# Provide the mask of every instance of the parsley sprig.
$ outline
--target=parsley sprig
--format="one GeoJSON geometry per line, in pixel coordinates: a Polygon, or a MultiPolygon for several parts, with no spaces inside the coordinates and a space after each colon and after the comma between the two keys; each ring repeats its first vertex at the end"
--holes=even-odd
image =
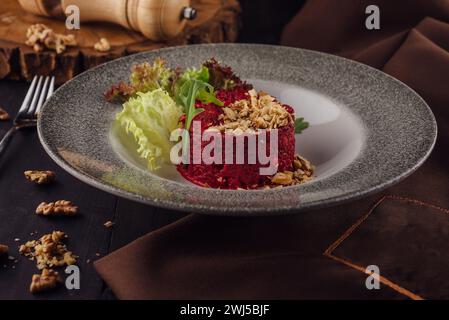
{"type": "Polygon", "coordinates": [[[303,120],[305,119],[301,117],[302,118],[299,118],[295,119],[295,134],[300,134],[301,132],[309,127],[309,123],[303,120]]]}

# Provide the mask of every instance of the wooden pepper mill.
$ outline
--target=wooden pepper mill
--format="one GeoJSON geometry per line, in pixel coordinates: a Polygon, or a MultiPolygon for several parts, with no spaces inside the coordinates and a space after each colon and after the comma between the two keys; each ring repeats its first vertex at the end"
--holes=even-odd
{"type": "Polygon", "coordinates": [[[185,26],[187,20],[195,19],[196,15],[195,9],[191,8],[189,0],[19,0],[20,5],[27,11],[39,15],[55,17],[61,16],[61,12],[65,12],[66,8],[71,5],[76,5],[80,10],[80,16],[81,22],[96,21],[101,21],[115,23],[130,29],[141,32],[147,38],[157,41],[172,38],[179,34],[185,26]]]}

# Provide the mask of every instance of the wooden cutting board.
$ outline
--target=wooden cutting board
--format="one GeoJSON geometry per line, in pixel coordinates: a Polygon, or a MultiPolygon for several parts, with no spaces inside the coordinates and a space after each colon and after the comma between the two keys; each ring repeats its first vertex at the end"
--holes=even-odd
{"type": "Polygon", "coordinates": [[[79,73],[97,65],[126,55],[156,49],[163,47],[196,43],[231,42],[236,40],[238,31],[240,7],[237,0],[191,0],[192,5],[198,12],[196,19],[189,21],[186,28],[182,34],[174,39],[161,43],[148,40],[138,33],[115,25],[103,23],[84,23],[79,30],[70,31],[66,30],[64,21],[36,16],[23,11],[16,0],[0,0],[0,79],[30,80],[34,75],[55,75],[58,83],[62,83],[70,79],[79,73]],[[71,48],[59,55],[52,51],[35,52],[29,47],[25,45],[26,37],[26,32],[29,26],[36,23],[43,23],[59,33],[73,33],[78,41],[78,47],[71,48]],[[112,48],[109,52],[101,53],[94,50],[93,46],[102,37],[107,38],[111,44],[112,48]]]}

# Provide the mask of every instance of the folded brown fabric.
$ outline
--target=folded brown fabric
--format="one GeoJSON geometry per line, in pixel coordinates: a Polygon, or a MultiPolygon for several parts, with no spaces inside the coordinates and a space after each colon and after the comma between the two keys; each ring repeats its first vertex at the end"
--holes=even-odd
{"type": "Polygon", "coordinates": [[[321,254],[336,234],[332,235],[336,212],[323,213],[320,220],[327,217],[328,222],[314,220],[315,213],[293,216],[250,218],[237,218],[191,215],[141,238],[96,262],[95,266],[97,270],[119,299],[294,299],[369,298],[400,299],[401,295],[387,287],[375,292],[366,290],[363,284],[366,276],[356,271],[334,262],[321,254]]]}
{"type": "MultiPolygon", "coordinates": [[[[362,62],[381,68],[379,60],[387,61],[400,45],[404,38],[402,36],[428,17],[444,22],[449,22],[449,3],[444,0],[416,0],[412,1],[402,0],[393,1],[385,0],[347,0],[343,1],[323,0],[307,1],[302,9],[285,28],[281,38],[281,45],[292,46],[333,53],[357,60],[358,55],[365,53],[362,62]],[[368,16],[364,10],[370,5],[378,5],[380,12],[380,30],[368,30],[365,26],[365,21],[368,16]]],[[[437,29],[436,34],[441,33],[437,29]]]]}
{"type": "MultiPolygon", "coordinates": [[[[118,297],[124,299],[187,298],[192,299],[269,298],[273,299],[318,298],[380,298],[397,299],[410,298],[385,285],[379,290],[367,290],[364,286],[365,274],[324,255],[324,251],[357,219],[367,213],[382,195],[377,195],[347,205],[284,217],[238,218],[192,215],[145,236],[100,260],[95,265],[99,273],[118,297]]],[[[357,60],[381,69],[411,86],[430,104],[439,124],[439,136],[434,152],[424,166],[407,179],[383,193],[404,196],[443,208],[449,208],[449,170],[446,150],[449,150],[449,2],[441,0],[392,1],[384,0],[371,1],[361,0],[316,0],[307,2],[303,8],[287,26],[282,36],[282,44],[329,52],[357,60]],[[380,30],[366,30],[365,25],[365,8],[371,4],[379,5],[381,17],[380,30]]],[[[421,248],[441,252],[435,241],[435,232],[442,239],[449,240],[446,228],[438,228],[438,219],[428,218],[434,212],[404,201],[381,207],[383,217],[388,217],[386,230],[404,230],[404,224],[420,224],[420,237],[404,237],[401,232],[393,233],[379,246],[371,246],[369,252],[362,250],[364,242],[376,241],[378,235],[384,232],[382,224],[373,225],[373,231],[360,238],[347,238],[349,246],[342,245],[337,253],[352,257],[365,264],[376,264],[388,270],[388,276],[399,282],[407,280],[406,286],[426,297],[449,298],[449,293],[438,289],[433,295],[431,286],[419,291],[430,278],[435,283],[436,276],[441,286],[448,287],[449,281],[441,276],[441,270],[447,270],[449,261],[437,263],[431,254],[411,260],[410,255],[401,256],[396,249],[421,248]],[[408,276],[424,264],[427,269],[414,279],[404,278],[401,267],[408,263],[416,264],[408,269],[408,276]],[[390,246],[396,260],[384,260],[383,248],[390,246]]],[[[366,227],[375,220],[366,220],[366,227]]]]}
{"type": "Polygon", "coordinates": [[[381,267],[381,276],[401,286],[398,290],[416,299],[423,297],[435,299],[447,299],[449,290],[449,283],[446,279],[446,271],[449,265],[449,257],[446,252],[449,230],[449,210],[424,202],[397,196],[388,196],[381,200],[368,215],[350,234],[343,242],[328,252],[332,256],[341,259],[347,263],[362,266],[368,266],[374,262],[381,267]]]}

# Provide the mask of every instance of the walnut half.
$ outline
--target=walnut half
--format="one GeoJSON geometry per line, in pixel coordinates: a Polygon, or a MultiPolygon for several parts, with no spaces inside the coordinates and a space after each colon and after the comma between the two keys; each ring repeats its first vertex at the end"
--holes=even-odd
{"type": "Polygon", "coordinates": [[[78,211],[78,207],[74,205],[71,201],[63,200],[59,200],[55,202],[46,203],[48,202],[42,202],[36,209],[36,214],[41,215],[47,216],[56,215],[62,215],[71,216],[76,215],[77,211],[78,211]]]}
{"type": "Polygon", "coordinates": [[[64,52],[68,46],[76,46],[77,44],[76,40],[73,34],[66,35],[57,33],[47,26],[43,24],[34,24],[29,27],[26,34],[27,39],[25,44],[33,48],[34,52],[40,52],[47,48],[56,51],[57,54],[64,52]]]}
{"type": "Polygon", "coordinates": [[[34,294],[35,293],[37,293],[55,288],[61,281],[60,276],[59,278],[59,273],[51,269],[45,269],[47,268],[43,269],[41,274],[35,274],[32,276],[32,280],[30,286],[30,292],[34,294]]]}
{"type": "Polygon", "coordinates": [[[55,179],[55,173],[51,171],[32,170],[28,170],[24,172],[25,177],[30,181],[34,182],[38,184],[47,184],[51,182],[55,179]]]}

